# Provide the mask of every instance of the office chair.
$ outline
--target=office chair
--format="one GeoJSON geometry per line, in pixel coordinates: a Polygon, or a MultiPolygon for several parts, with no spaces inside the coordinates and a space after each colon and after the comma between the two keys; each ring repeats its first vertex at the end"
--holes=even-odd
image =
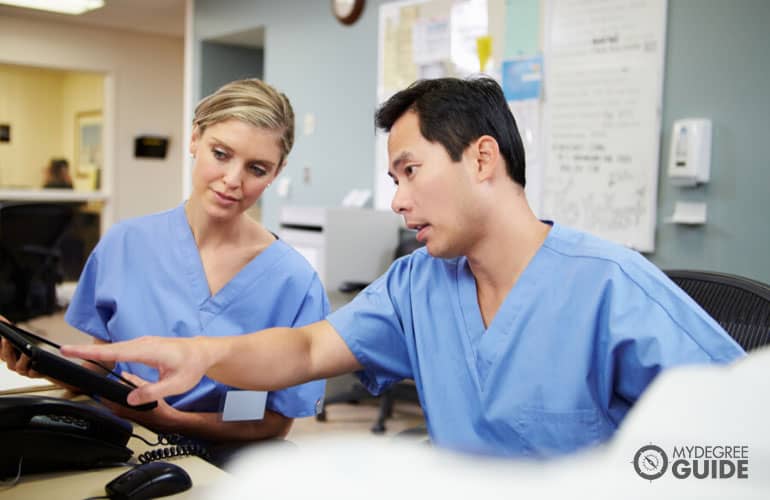
{"type": "Polygon", "coordinates": [[[56,284],[61,282],[60,252],[57,246],[61,237],[65,232],[73,215],[73,206],[66,204],[42,203],[19,203],[0,205],[0,313],[15,322],[27,320],[37,316],[54,313],[56,306],[56,284]]]}
{"type": "MultiPolygon", "coordinates": [[[[372,433],[379,434],[386,432],[385,421],[392,416],[394,406],[397,401],[406,401],[419,404],[419,400],[416,387],[410,380],[393,384],[378,396],[374,396],[361,384],[357,382],[353,384],[349,390],[326,398],[320,412],[315,416],[318,421],[326,421],[326,406],[330,404],[343,403],[356,404],[365,400],[379,398],[379,411],[377,419],[371,428],[372,433]]],[[[414,232],[401,228],[399,232],[399,243],[394,253],[394,260],[409,254],[424,245],[416,240],[414,232]]],[[[345,282],[340,285],[339,290],[344,293],[358,292],[364,289],[369,283],[345,282]]],[[[427,431],[423,429],[404,431],[406,432],[421,434],[427,431]]]]}
{"type": "Polygon", "coordinates": [[[731,335],[736,342],[747,352],[770,343],[770,286],[741,276],[706,271],[668,270],[666,274],[689,295],[731,335]]]}

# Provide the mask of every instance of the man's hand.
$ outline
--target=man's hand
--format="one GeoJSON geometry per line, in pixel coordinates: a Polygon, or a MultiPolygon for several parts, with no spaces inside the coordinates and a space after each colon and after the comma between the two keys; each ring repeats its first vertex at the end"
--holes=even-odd
{"type": "Polygon", "coordinates": [[[74,356],[80,358],[112,362],[125,361],[139,362],[157,369],[159,373],[159,382],[144,384],[130,392],[126,400],[132,405],[138,405],[155,401],[160,402],[164,397],[183,393],[197,385],[211,364],[207,347],[207,339],[202,338],[190,339],[172,339],[157,337],[143,337],[135,340],[99,345],[62,345],[61,352],[66,356],[74,356]]]}
{"type": "Polygon", "coordinates": [[[175,338],[145,337],[129,341],[97,346],[61,346],[63,355],[111,362],[126,361],[143,363],[158,370],[159,380],[133,390],[126,399],[132,406],[159,400],[167,396],[181,394],[194,387],[204,375],[223,384],[242,389],[272,391],[323,378],[327,378],[363,368],[344,341],[329,322],[324,320],[298,328],[276,327],[249,334],[218,337],[175,338]]]}

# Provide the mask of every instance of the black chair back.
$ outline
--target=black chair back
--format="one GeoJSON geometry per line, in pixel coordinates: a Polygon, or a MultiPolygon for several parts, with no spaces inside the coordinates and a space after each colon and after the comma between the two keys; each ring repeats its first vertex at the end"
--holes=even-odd
{"type": "Polygon", "coordinates": [[[52,248],[64,232],[73,216],[73,207],[68,204],[44,203],[20,203],[0,206],[0,240],[7,247],[38,246],[48,248],[52,248]]]}
{"type": "Polygon", "coordinates": [[[16,203],[0,205],[0,312],[12,321],[23,321],[40,315],[54,312],[56,305],[55,284],[61,281],[59,240],[66,231],[73,216],[74,208],[72,204],[43,203],[16,203]]]}
{"type": "Polygon", "coordinates": [[[741,276],[706,271],[670,270],[664,272],[690,296],[730,334],[747,352],[770,343],[770,286],[741,276]]]}

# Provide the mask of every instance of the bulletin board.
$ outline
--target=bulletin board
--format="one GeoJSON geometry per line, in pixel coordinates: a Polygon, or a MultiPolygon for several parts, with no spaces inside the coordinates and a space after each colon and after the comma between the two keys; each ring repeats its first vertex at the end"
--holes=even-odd
{"type": "MultiPolygon", "coordinates": [[[[502,0],[399,0],[379,5],[379,21],[377,105],[381,104],[396,92],[405,88],[418,79],[446,77],[463,77],[481,72],[476,38],[496,32],[495,24],[489,20],[495,17],[495,9],[502,9],[502,0]]],[[[392,181],[387,175],[387,135],[378,130],[376,138],[375,185],[374,209],[389,209],[395,189],[392,181]]]]}
{"type": "Polygon", "coordinates": [[[667,0],[547,0],[545,7],[545,65],[543,134],[545,142],[545,158],[541,216],[551,219],[642,251],[654,251],[666,25],[667,0]]]}
{"type": "MultiPolygon", "coordinates": [[[[542,96],[529,101],[509,101],[524,136],[527,153],[527,195],[536,214],[642,251],[654,251],[665,47],[667,0],[539,0],[542,16],[537,16],[538,2],[515,0],[406,0],[382,3],[379,12],[378,104],[419,78],[467,75],[478,71],[455,64],[455,47],[466,47],[484,28],[493,39],[508,44],[512,35],[532,26],[534,18],[541,36],[542,54],[517,51],[515,59],[520,62],[543,61],[542,96]],[[447,29],[458,19],[471,19],[471,12],[477,17],[456,29],[447,29]],[[478,20],[486,16],[486,27],[478,20]],[[538,144],[528,144],[527,137],[538,144]]],[[[376,141],[375,186],[375,208],[388,209],[395,189],[387,175],[387,143],[385,134],[378,133],[376,141]]],[[[487,73],[501,81],[501,55],[513,57],[507,47],[487,73]]],[[[533,31],[527,39],[537,40],[533,31]]]]}

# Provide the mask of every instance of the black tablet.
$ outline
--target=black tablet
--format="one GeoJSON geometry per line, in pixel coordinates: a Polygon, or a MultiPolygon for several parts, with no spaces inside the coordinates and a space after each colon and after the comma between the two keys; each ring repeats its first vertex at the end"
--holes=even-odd
{"type": "MultiPolygon", "coordinates": [[[[30,367],[37,372],[80,389],[83,393],[101,397],[135,410],[150,410],[157,406],[156,401],[134,407],[126,402],[127,395],[137,386],[113,373],[119,380],[114,379],[105,374],[95,372],[61,356],[58,352],[59,345],[16,326],[0,321],[0,335],[10,342],[16,350],[31,358],[30,367]]],[[[88,361],[99,366],[103,365],[94,361],[88,361]]]]}

